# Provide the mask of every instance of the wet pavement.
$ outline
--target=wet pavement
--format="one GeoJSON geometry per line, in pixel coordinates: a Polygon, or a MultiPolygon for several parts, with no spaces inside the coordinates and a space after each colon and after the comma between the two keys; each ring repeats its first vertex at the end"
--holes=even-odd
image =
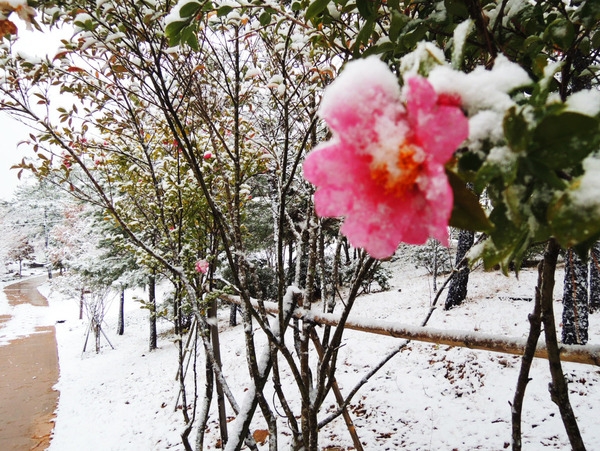
{"type": "MultiPolygon", "coordinates": [[[[10,341],[8,345],[0,346],[0,450],[19,451],[44,450],[48,447],[53,426],[54,413],[58,400],[58,392],[52,388],[58,380],[59,371],[55,332],[54,326],[36,327],[36,333],[10,341]]],[[[41,307],[48,307],[47,300],[37,291],[37,286],[45,281],[45,276],[11,284],[5,288],[5,293],[11,306],[27,303],[41,307]]],[[[4,324],[10,320],[10,315],[1,315],[0,320],[0,332],[4,324]]]]}

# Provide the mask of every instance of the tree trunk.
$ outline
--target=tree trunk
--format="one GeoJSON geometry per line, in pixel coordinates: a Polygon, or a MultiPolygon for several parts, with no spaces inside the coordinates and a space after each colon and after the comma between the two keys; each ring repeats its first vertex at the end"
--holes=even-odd
{"type": "Polygon", "coordinates": [[[467,260],[464,258],[469,249],[471,248],[474,242],[474,232],[460,229],[456,257],[456,267],[457,271],[450,284],[447,297],[444,308],[448,310],[461,304],[466,297],[467,293],[467,288],[469,276],[469,268],[467,260]]]}
{"type": "MultiPolygon", "coordinates": [[[[554,280],[544,281],[548,286],[549,296],[542,293],[541,302],[541,315],[548,356],[548,360],[552,381],[549,385],[549,391],[553,402],[558,406],[565,429],[569,438],[572,451],[583,451],[586,449],[581,436],[577,422],[577,419],[574,413],[569,399],[568,388],[568,384],[565,378],[561,362],[554,317],[552,293],[553,292],[554,280]]],[[[555,265],[559,247],[555,240],[551,239],[548,246],[554,248],[554,265],[555,265]]],[[[570,250],[573,256],[575,254],[570,250]]]]}
{"type": "Polygon", "coordinates": [[[149,350],[151,351],[157,348],[157,340],[156,317],[156,280],[154,275],[150,276],[148,281],[149,295],[149,304],[150,310],[149,323],[150,327],[149,340],[149,350]]]}
{"type": "Polygon", "coordinates": [[[562,336],[562,342],[565,344],[586,344],[588,340],[588,292],[587,288],[588,280],[588,269],[586,264],[582,262],[575,252],[570,247],[565,254],[565,263],[564,286],[562,324],[563,322],[562,336]]]}
{"type": "Polygon", "coordinates": [[[83,319],[84,305],[84,289],[82,288],[81,290],[79,308],[79,318],[80,320],[83,319]]]}
{"type": "Polygon", "coordinates": [[[94,318],[92,322],[95,339],[95,352],[98,354],[100,351],[100,344],[101,346],[100,339],[101,327],[98,321],[94,318]]]}
{"type": "Polygon", "coordinates": [[[124,335],[124,307],[125,291],[121,290],[119,309],[118,323],[117,328],[117,334],[120,335],[124,335]]]}
{"type": "Polygon", "coordinates": [[[594,246],[592,247],[590,255],[589,282],[589,306],[590,314],[600,309],[600,242],[596,242],[594,246]]]}
{"type": "Polygon", "coordinates": [[[233,327],[237,325],[237,307],[235,304],[231,304],[230,307],[229,324],[232,328],[233,327]]]}
{"type": "MultiPolygon", "coordinates": [[[[217,298],[213,298],[208,309],[208,316],[210,320],[210,326],[211,340],[213,345],[215,364],[221,367],[221,360],[219,334],[217,319],[217,298]]],[[[217,391],[218,412],[221,441],[224,447],[228,440],[227,418],[226,411],[225,398],[222,385],[217,381],[216,387],[217,391]]],[[[231,305],[235,310],[235,303],[231,305]]]]}
{"type": "Polygon", "coordinates": [[[541,330],[541,302],[542,296],[552,296],[552,291],[553,285],[549,287],[547,281],[554,279],[555,265],[555,247],[551,244],[546,246],[543,259],[538,266],[538,279],[535,293],[534,310],[528,317],[530,325],[530,329],[525,350],[522,357],[520,371],[517,381],[517,385],[511,406],[512,434],[512,451],[521,451],[522,447],[522,415],[523,403],[527,386],[531,379],[529,376],[530,369],[532,364],[541,330]]]}
{"type": "MultiPolygon", "coordinates": [[[[208,420],[210,407],[213,395],[213,371],[211,363],[207,359],[205,365],[205,386],[204,395],[201,399],[201,403],[198,418],[198,424],[195,451],[201,451],[204,449],[204,443],[205,431],[208,420]]],[[[226,443],[221,442],[221,448],[225,448],[226,443]]]]}

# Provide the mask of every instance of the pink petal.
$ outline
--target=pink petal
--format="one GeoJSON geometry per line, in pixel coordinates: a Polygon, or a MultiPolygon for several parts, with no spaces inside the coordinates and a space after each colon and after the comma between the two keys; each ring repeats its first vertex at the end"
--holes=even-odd
{"type": "Polygon", "coordinates": [[[443,100],[443,104],[438,104],[438,97],[429,81],[421,77],[413,77],[408,80],[408,93],[407,106],[409,121],[414,132],[414,139],[438,163],[445,164],[457,148],[468,136],[468,120],[463,113],[460,108],[443,100]]]}
{"type": "Polygon", "coordinates": [[[352,209],[355,197],[355,193],[348,189],[318,188],[314,196],[315,209],[317,214],[322,217],[338,217],[347,215],[352,209]]]}
{"type": "Polygon", "coordinates": [[[353,142],[358,148],[377,138],[373,125],[374,118],[382,116],[394,117],[403,112],[404,108],[400,100],[400,91],[397,78],[388,68],[386,64],[381,61],[376,57],[370,57],[363,60],[352,61],[346,65],[342,73],[325,91],[319,110],[319,114],[327,123],[331,129],[348,142],[353,142]]]}
{"type": "Polygon", "coordinates": [[[304,177],[309,181],[317,186],[326,185],[340,186],[353,183],[352,181],[357,171],[368,171],[369,157],[364,155],[356,155],[356,151],[352,145],[344,142],[333,140],[316,148],[308,154],[303,165],[304,177]]]}
{"type": "Polygon", "coordinates": [[[318,216],[345,217],[341,230],[349,239],[353,246],[365,248],[374,258],[385,258],[393,254],[400,242],[423,244],[431,236],[447,244],[447,228],[453,202],[453,195],[442,166],[468,135],[468,122],[454,99],[439,98],[430,83],[425,78],[415,77],[408,79],[407,106],[405,110],[399,95],[396,78],[383,63],[368,59],[361,62],[348,64],[343,74],[326,90],[320,112],[334,133],[333,139],[311,151],[304,164],[304,177],[317,186],[314,202],[318,216]],[[408,162],[399,158],[402,146],[418,146],[425,154],[425,160],[408,162]],[[368,71],[370,63],[374,71],[368,71]]]}

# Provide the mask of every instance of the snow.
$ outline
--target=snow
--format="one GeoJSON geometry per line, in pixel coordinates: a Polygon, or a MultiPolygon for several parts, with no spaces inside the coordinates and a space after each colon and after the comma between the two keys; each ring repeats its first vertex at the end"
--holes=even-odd
{"type": "Polygon", "coordinates": [[[19,7],[25,6],[29,5],[28,4],[27,0],[5,0],[5,4],[6,3],[11,6],[15,9],[19,7]]]}
{"type": "Polygon", "coordinates": [[[496,165],[501,168],[510,168],[516,163],[517,157],[516,153],[511,150],[508,146],[502,146],[500,147],[495,147],[491,149],[487,159],[489,163],[496,165]]]}
{"type": "Polygon", "coordinates": [[[568,97],[565,103],[568,111],[576,112],[593,117],[600,113],[600,92],[596,89],[590,89],[577,92],[568,97]]]}
{"type": "Polygon", "coordinates": [[[167,16],[165,16],[164,23],[165,27],[174,22],[180,22],[183,18],[180,13],[181,9],[187,5],[192,3],[199,4],[199,2],[195,0],[181,0],[175,4],[175,5],[167,16]]]}
{"type": "Polygon", "coordinates": [[[584,175],[573,185],[577,187],[568,193],[574,205],[575,206],[584,209],[593,209],[597,214],[600,213],[600,200],[597,193],[600,192],[600,159],[596,156],[592,155],[587,157],[583,162],[584,175]]]}
{"type": "Polygon", "coordinates": [[[502,55],[498,55],[492,69],[488,70],[481,66],[469,73],[455,71],[446,65],[437,67],[430,72],[429,80],[438,93],[441,92],[460,95],[461,104],[471,115],[481,110],[505,111],[515,104],[508,93],[515,89],[532,83],[525,70],[502,55]]]}
{"type": "Polygon", "coordinates": [[[402,74],[409,75],[413,75],[418,74],[420,69],[425,65],[425,68],[431,66],[436,66],[444,63],[445,59],[444,52],[437,46],[430,42],[422,41],[417,44],[416,50],[402,57],[400,61],[400,70],[402,74]]]}
{"type": "Polygon", "coordinates": [[[355,60],[346,64],[342,72],[343,76],[338,77],[327,87],[327,94],[320,103],[319,113],[321,117],[330,116],[328,112],[340,108],[340,105],[351,105],[355,106],[365,102],[365,114],[372,112],[370,103],[377,96],[382,99],[395,98],[400,98],[400,89],[397,78],[389,69],[387,65],[376,56],[371,56],[363,60],[355,60]],[[357,90],[355,86],[364,86],[363,90],[357,90]]]}
{"type": "Polygon", "coordinates": [[[37,328],[54,324],[49,314],[49,310],[28,304],[21,304],[14,306],[9,305],[4,292],[4,288],[8,285],[16,282],[14,281],[0,283],[0,317],[7,315],[11,316],[10,320],[4,323],[0,322],[0,346],[7,345],[11,340],[27,336],[36,333],[37,328]]]}
{"type": "MultiPolygon", "coordinates": [[[[531,80],[525,70],[502,55],[498,55],[490,71],[481,65],[468,73],[453,69],[446,61],[442,50],[430,42],[420,42],[414,51],[401,58],[400,70],[405,79],[416,73],[428,73],[428,79],[438,94],[444,93],[460,98],[461,106],[466,111],[469,118],[469,144],[473,151],[479,150],[485,141],[500,142],[504,140],[503,119],[507,110],[517,104],[510,95],[514,90],[531,84],[531,80]]],[[[454,67],[458,67],[462,47],[472,25],[468,19],[456,28],[454,37],[455,43],[452,63],[454,67]]],[[[588,102],[582,107],[583,102],[579,97],[572,100],[574,107],[583,108],[587,111],[591,111],[595,105],[594,100],[588,102]]]]}
{"type": "Polygon", "coordinates": [[[473,143],[481,143],[488,139],[493,142],[498,142],[504,139],[503,128],[498,124],[502,124],[504,115],[503,113],[489,110],[485,110],[477,113],[469,119],[469,140],[473,143]]]}
{"type": "MultiPolygon", "coordinates": [[[[104,330],[115,348],[111,349],[103,336],[101,353],[82,352],[88,320],[78,320],[78,301],[65,298],[46,284],[40,290],[49,297],[50,307],[9,307],[2,292],[0,298],[0,314],[15,315],[0,330],[5,339],[30,333],[33,325],[56,324],[60,366],[60,379],[56,388],[61,391],[51,451],[87,450],[92,451],[184,450],[179,437],[184,428],[181,411],[176,409],[179,387],[175,379],[177,368],[177,351],[168,321],[159,322],[159,350],[147,352],[147,313],[132,298],[145,296],[141,291],[127,293],[125,336],[115,335],[118,302],[109,303],[104,330]],[[11,324],[17,320],[23,329],[11,324]]],[[[441,345],[410,342],[358,392],[349,409],[359,436],[368,449],[503,449],[511,441],[510,407],[519,369],[519,357],[441,345]]],[[[518,298],[531,298],[537,277],[536,270],[524,269],[516,277],[475,270],[471,275],[468,298],[462,306],[449,311],[435,310],[429,325],[433,329],[463,331],[524,339],[528,330],[527,316],[532,310],[532,303],[518,298]]],[[[366,323],[380,321],[418,325],[429,310],[432,298],[431,278],[424,270],[399,262],[387,262],[394,274],[389,291],[362,295],[357,300],[350,320],[366,323]]],[[[547,361],[535,359],[525,400],[523,431],[524,450],[568,449],[568,442],[557,407],[551,402],[547,389],[550,380],[547,361]]],[[[374,365],[406,341],[347,329],[339,355],[337,380],[343,394],[348,393],[374,365]]],[[[597,367],[563,362],[563,369],[570,382],[570,397],[588,449],[600,448],[600,429],[592,412],[600,401],[600,372],[597,367]]],[[[227,325],[228,309],[220,309],[219,318],[224,373],[239,404],[247,401],[253,386],[245,369],[245,349],[242,325],[233,328],[227,325]]],[[[342,419],[338,418],[321,429],[321,447],[332,446],[351,447],[352,442],[342,419]]],[[[213,401],[205,443],[212,450],[218,438],[217,415],[213,401]]],[[[590,344],[600,345],[600,326],[595,315],[590,315],[590,344]]],[[[286,423],[282,420],[279,425],[281,449],[287,449],[286,423]]],[[[562,269],[558,270],[554,299],[562,298],[562,269]]],[[[322,419],[337,408],[333,397],[324,404],[322,419]]],[[[285,370],[283,384],[289,384],[286,393],[294,394],[294,382],[285,370]]],[[[267,429],[258,414],[250,430],[267,429]]],[[[199,387],[203,387],[203,358],[199,355],[199,387]]],[[[263,349],[262,333],[256,329],[257,349],[263,349]]],[[[558,325],[561,317],[561,302],[555,302],[558,325]]],[[[268,442],[258,449],[267,450],[268,442]]],[[[194,442],[194,430],[189,441],[194,442]]]]}
{"type": "MultiPolygon", "coordinates": [[[[256,68],[251,68],[246,72],[245,79],[248,79],[260,76],[261,74],[261,73],[260,69],[256,68]]],[[[277,82],[280,83],[281,81],[277,82]]]]}
{"type": "Polygon", "coordinates": [[[471,19],[467,19],[461,23],[455,28],[453,37],[454,41],[452,59],[452,64],[454,68],[459,69],[462,55],[464,50],[464,45],[467,39],[467,37],[473,27],[474,23],[471,19]]]}
{"type": "Polygon", "coordinates": [[[76,24],[78,23],[82,23],[82,24],[92,20],[92,17],[88,14],[83,12],[79,12],[81,13],[78,13],[73,22],[76,24]]]}

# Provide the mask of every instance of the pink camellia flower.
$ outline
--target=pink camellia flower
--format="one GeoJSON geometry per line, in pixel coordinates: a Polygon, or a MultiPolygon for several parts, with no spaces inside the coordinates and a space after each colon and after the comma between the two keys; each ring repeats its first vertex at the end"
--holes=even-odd
{"type": "Polygon", "coordinates": [[[212,158],[212,152],[208,151],[207,151],[203,154],[203,158],[206,160],[207,160],[212,158]]]}
{"type": "Polygon", "coordinates": [[[332,130],[333,136],[331,140],[320,145],[309,154],[304,164],[304,177],[316,186],[315,207],[318,215],[328,217],[346,217],[341,230],[349,239],[353,246],[362,247],[374,258],[385,258],[393,255],[399,243],[422,244],[431,236],[447,245],[448,237],[447,228],[453,204],[453,194],[445,174],[444,165],[468,135],[468,121],[459,107],[457,98],[446,95],[438,95],[426,79],[419,76],[408,77],[403,93],[399,88],[398,81],[385,64],[375,57],[349,62],[343,72],[325,91],[319,113],[332,130]]]}
{"type": "Polygon", "coordinates": [[[205,260],[198,260],[195,267],[197,272],[199,273],[206,274],[209,268],[209,262],[205,260]]]}

